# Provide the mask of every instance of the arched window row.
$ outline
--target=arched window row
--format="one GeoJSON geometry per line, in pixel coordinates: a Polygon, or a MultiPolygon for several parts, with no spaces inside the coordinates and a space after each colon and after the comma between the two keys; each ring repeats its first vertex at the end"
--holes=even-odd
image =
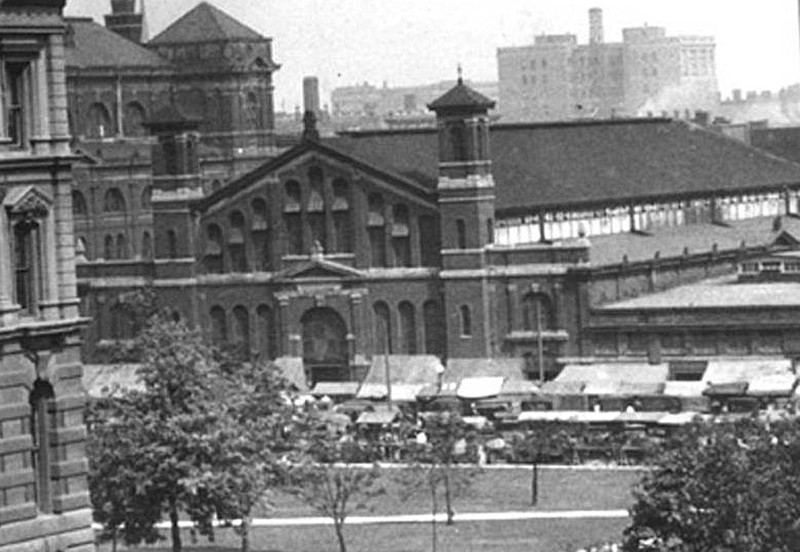
{"type": "Polygon", "coordinates": [[[396,314],[393,313],[388,303],[384,301],[376,301],[373,305],[373,311],[375,332],[374,337],[375,341],[373,349],[377,355],[386,353],[412,355],[425,353],[442,357],[445,352],[446,337],[443,312],[439,303],[433,300],[429,300],[423,303],[420,320],[419,310],[411,301],[401,301],[397,306],[396,314]],[[420,335],[420,321],[422,333],[420,335]]]}
{"type": "Polygon", "coordinates": [[[126,234],[121,232],[115,235],[108,234],[104,236],[103,245],[103,260],[123,260],[131,258],[128,240],[126,234]]]}
{"type": "Polygon", "coordinates": [[[257,354],[260,358],[271,359],[277,358],[279,349],[279,330],[273,308],[261,303],[252,313],[246,306],[237,305],[232,308],[229,316],[225,309],[218,305],[212,306],[209,311],[209,332],[212,342],[216,345],[221,346],[226,345],[235,347],[248,355],[257,354]],[[255,315],[254,325],[251,315],[255,315]]]}
{"type": "Polygon", "coordinates": [[[351,203],[351,187],[345,179],[338,177],[327,179],[322,168],[315,165],[308,169],[304,184],[295,178],[287,180],[283,187],[283,223],[286,234],[286,253],[292,255],[305,255],[315,249],[320,249],[329,253],[351,253],[353,249],[351,203]]]}
{"type": "Polygon", "coordinates": [[[269,221],[269,213],[267,201],[262,197],[256,197],[251,200],[247,210],[234,209],[229,212],[222,225],[216,222],[208,222],[205,227],[205,242],[202,254],[205,271],[212,274],[218,274],[226,272],[270,271],[273,265],[272,254],[273,230],[269,221]]]}

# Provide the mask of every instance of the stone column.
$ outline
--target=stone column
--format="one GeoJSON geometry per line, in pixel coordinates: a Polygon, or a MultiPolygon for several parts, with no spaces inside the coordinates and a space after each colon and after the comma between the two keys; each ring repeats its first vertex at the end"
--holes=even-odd
{"type": "Polygon", "coordinates": [[[33,93],[35,106],[33,136],[31,142],[33,143],[34,153],[41,155],[46,155],[50,153],[50,146],[49,142],[50,134],[49,97],[47,66],[46,49],[42,49],[39,53],[38,57],[34,60],[32,69],[34,74],[33,83],[33,93]]]}
{"type": "MultiPolygon", "coordinates": [[[[11,267],[11,242],[8,230],[8,221],[5,210],[0,201],[0,243],[3,247],[9,249],[3,251],[0,255],[0,327],[7,326],[11,323],[12,313],[17,311],[15,306],[12,299],[12,288],[14,280],[11,267]]],[[[4,192],[0,189],[0,198],[4,192]]]]}

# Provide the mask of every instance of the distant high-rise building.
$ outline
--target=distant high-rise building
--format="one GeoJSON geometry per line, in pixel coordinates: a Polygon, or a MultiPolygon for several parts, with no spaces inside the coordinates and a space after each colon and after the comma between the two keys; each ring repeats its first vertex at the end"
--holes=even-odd
{"type": "Polygon", "coordinates": [[[623,42],[605,43],[602,10],[593,7],[589,12],[589,44],[579,45],[574,34],[535,36],[533,45],[499,48],[497,53],[499,76],[499,109],[504,120],[544,120],[598,117],[656,115],[677,110],[715,110],[718,100],[718,88],[715,71],[715,40],[709,36],[667,36],[665,28],[648,26],[623,29],[623,42]]]}

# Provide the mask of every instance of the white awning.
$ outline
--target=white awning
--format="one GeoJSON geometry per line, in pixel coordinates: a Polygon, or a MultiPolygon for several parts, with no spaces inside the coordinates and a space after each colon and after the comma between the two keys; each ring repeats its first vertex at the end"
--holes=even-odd
{"type": "Polygon", "coordinates": [[[314,387],[311,392],[312,395],[319,396],[355,396],[359,386],[359,382],[319,382],[314,387]]]}
{"type": "Polygon", "coordinates": [[[501,392],[504,380],[504,377],[469,377],[461,380],[456,393],[458,397],[465,399],[477,399],[495,396],[501,392]]]}
{"type": "Polygon", "coordinates": [[[776,374],[774,375],[756,377],[750,381],[746,394],[753,396],[788,396],[792,394],[797,380],[795,374],[776,374]]]}
{"type": "Polygon", "coordinates": [[[701,381],[667,381],[664,388],[663,394],[668,396],[683,397],[697,397],[702,396],[704,391],[708,385],[707,382],[701,381]]]}

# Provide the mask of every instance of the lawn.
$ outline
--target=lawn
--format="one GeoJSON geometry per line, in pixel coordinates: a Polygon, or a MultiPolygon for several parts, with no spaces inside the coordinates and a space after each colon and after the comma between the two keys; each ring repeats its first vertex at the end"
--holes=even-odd
{"type": "MultiPolygon", "coordinates": [[[[588,520],[533,520],[517,521],[461,522],[449,527],[437,523],[437,552],[574,552],[584,546],[617,540],[628,523],[626,519],[588,520]]],[[[347,527],[345,534],[349,552],[419,552],[431,550],[431,524],[382,524],[353,526],[347,527]]],[[[255,528],[251,537],[251,549],[255,552],[339,552],[332,526],[255,528]]],[[[188,540],[184,543],[194,552],[238,552],[239,537],[230,529],[218,531],[214,547],[192,545],[188,540]]],[[[127,549],[127,552],[170,552],[163,542],[158,548],[127,549]]],[[[110,546],[103,545],[98,552],[109,552],[110,546]]]]}
{"type": "MultiPolygon", "coordinates": [[[[480,512],[626,509],[632,504],[631,488],[645,472],[629,469],[559,469],[540,466],[539,501],[535,508],[530,505],[531,469],[527,468],[486,469],[476,477],[470,494],[455,500],[456,513],[480,512]]],[[[438,523],[438,552],[484,551],[525,552],[572,552],[585,545],[619,540],[629,520],[618,519],[547,519],[504,521],[458,521],[451,527],[438,523]]],[[[431,549],[431,523],[350,525],[345,528],[349,552],[417,552],[431,549]]],[[[254,552],[334,552],[338,550],[332,526],[257,527],[252,530],[251,547],[254,552]]],[[[430,512],[429,496],[423,491],[401,498],[395,469],[384,469],[382,480],[387,492],[376,499],[368,510],[356,510],[353,515],[425,514],[430,512]]],[[[188,531],[184,531],[184,544],[194,552],[236,552],[239,543],[237,534],[232,529],[220,529],[212,548],[204,538],[193,544],[188,531]]],[[[285,518],[320,515],[292,497],[280,495],[276,497],[276,510],[260,513],[259,517],[285,518]]],[[[157,548],[144,548],[145,552],[167,552],[164,542],[157,548]]],[[[99,552],[109,552],[110,546],[103,545],[99,552]]]]}
{"type": "MultiPolygon", "coordinates": [[[[632,503],[631,488],[643,475],[644,471],[625,469],[558,469],[544,466],[539,468],[539,498],[536,510],[588,510],[627,509],[632,503]]],[[[484,512],[525,511],[531,508],[531,467],[503,469],[487,469],[477,476],[468,495],[455,501],[455,510],[463,512],[484,512]]],[[[425,514],[430,512],[430,499],[426,489],[422,489],[410,496],[403,496],[408,487],[397,482],[397,470],[386,469],[382,481],[387,493],[373,500],[369,510],[356,512],[365,515],[412,514],[425,514]]],[[[258,513],[266,517],[297,517],[318,514],[293,497],[276,496],[276,510],[258,513]]]]}

